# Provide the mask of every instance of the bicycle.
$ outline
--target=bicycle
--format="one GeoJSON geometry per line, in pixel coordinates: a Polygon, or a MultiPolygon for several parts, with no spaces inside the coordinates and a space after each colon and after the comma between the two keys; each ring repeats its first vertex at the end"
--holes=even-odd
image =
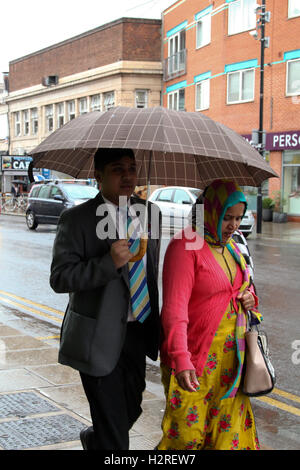
{"type": "Polygon", "coordinates": [[[1,209],[5,212],[13,212],[17,211],[21,212],[25,212],[25,211],[27,204],[27,196],[21,195],[19,197],[9,196],[9,197],[5,199],[5,202],[1,204],[1,209]]]}

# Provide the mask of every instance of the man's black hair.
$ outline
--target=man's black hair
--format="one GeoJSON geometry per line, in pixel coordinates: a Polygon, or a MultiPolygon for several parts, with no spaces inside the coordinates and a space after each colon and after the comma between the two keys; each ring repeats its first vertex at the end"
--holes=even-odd
{"type": "Polygon", "coordinates": [[[134,153],[132,149],[114,148],[98,148],[94,156],[94,168],[98,170],[103,171],[106,165],[110,163],[115,162],[121,159],[122,157],[127,156],[134,160],[135,158],[134,153]]]}

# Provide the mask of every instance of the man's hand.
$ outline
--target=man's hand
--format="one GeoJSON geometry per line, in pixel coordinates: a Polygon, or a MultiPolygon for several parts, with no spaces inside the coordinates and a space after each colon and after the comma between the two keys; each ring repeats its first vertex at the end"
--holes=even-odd
{"type": "Polygon", "coordinates": [[[133,256],[129,249],[128,241],[125,239],[121,239],[117,241],[113,243],[112,242],[110,253],[112,257],[114,263],[117,269],[118,269],[124,266],[133,256]]]}
{"type": "Polygon", "coordinates": [[[195,370],[185,370],[180,372],[179,372],[176,376],[177,381],[181,388],[187,391],[192,392],[196,391],[196,389],[199,385],[195,370]]]}

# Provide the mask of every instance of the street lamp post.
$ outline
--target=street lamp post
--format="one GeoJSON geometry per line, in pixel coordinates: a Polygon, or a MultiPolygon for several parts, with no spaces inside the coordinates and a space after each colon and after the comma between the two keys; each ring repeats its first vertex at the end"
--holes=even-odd
{"type": "MultiPolygon", "coordinates": [[[[266,21],[270,21],[270,13],[266,12],[265,1],[266,0],[262,0],[261,6],[257,6],[256,11],[260,17],[257,22],[259,24],[258,29],[259,27],[261,33],[260,36],[260,88],[259,111],[259,120],[258,139],[258,143],[257,148],[263,159],[265,155],[264,137],[263,120],[264,90],[264,51],[265,47],[269,47],[269,37],[265,37],[265,25],[266,21]]],[[[260,185],[258,189],[257,200],[257,233],[262,233],[262,189],[260,185]]]]}

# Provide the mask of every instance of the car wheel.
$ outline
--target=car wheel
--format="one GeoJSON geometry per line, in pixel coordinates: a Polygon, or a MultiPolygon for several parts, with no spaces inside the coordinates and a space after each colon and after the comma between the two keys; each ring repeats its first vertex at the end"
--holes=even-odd
{"type": "Polygon", "coordinates": [[[36,221],[34,214],[32,211],[28,211],[26,214],[26,221],[27,225],[30,230],[35,230],[37,228],[38,224],[36,221]]]}

